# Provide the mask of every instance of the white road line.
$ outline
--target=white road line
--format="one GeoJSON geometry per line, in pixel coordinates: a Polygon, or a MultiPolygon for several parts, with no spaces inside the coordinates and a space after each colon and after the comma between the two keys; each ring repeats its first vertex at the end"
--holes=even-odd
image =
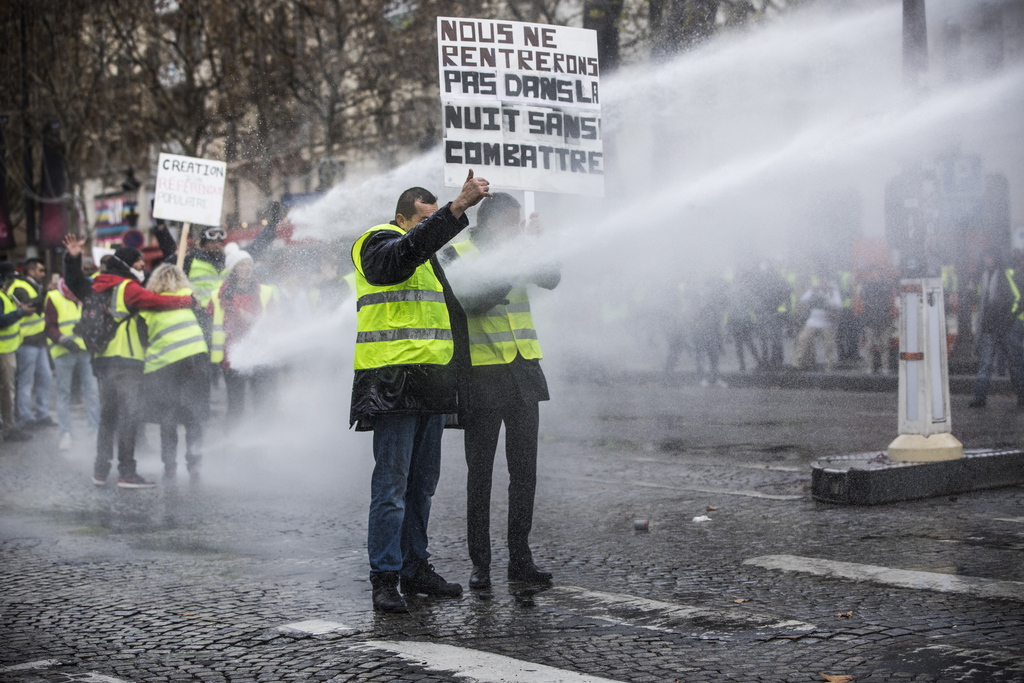
{"type": "Polygon", "coordinates": [[[978,597],[1010,599],[1024,601],[1024,582],[1004,581],[978,577],[958,576],[931,572],[904,570],[878,566],[788,555],[768,555],[745,560],[743,564],[767,568],[878,583],[908,588],[967,594],[978,597]]]}
{"type": "Polygon", "coordinates": [[[0,673],[4,673],[42,669],[48,669],[60,664],[60,660],[40,660],[38,661],[30,662],[14,665],[0,667],[0,673]]]}
{"type": "Polygon", "coordinates": [[[999,521],[1015,523],[1024,523],[1024,517],[998,517],[996,518],[991,518],[995,521],[999,521]]]}
{"type": "Polygon", "coordinates": [[[558,586],[541,595],[563,596],[570,599],[572,609],[589,616],[661,630],[677,630],[665,628],[681,620],[702,619],[742,627],[778,630],[816,630],[816,625],[796,620],[779,620],[776,616],[752,612],[741,606],[717,608],[688,606],[630,595],[591,590],[572,586],[558,586]],[[641,619],[648,624],[637,624],[641,619]]]}
{"type": "MultiPolygon", "coordinates": [[[[38,661],[0,667],[0,674],[4,674],[25,671],[33,671],[49,669],[57,666],[61,664],[61,660],[40,660],[38,661]]],[[[89,681],[95,683],[130,683],[122,679],[117,678],[95,673],[88,672],[82,673],[68,674],[76,681],[89,681]]]]}
{"type": "Polygon", "coordinates": [[[585,482],[620,486],[624,484],[639,487],[665,489],[675,491],[682,491],[720,495],[733,495],[782,501],[803,500],[804,495],[788,495],[766,494],[757,491],[708,488],[703,488],[688,486],[678,486],[631,480],[620,480],[616,481],[599,479],[590,477],[583,478],[560,475],[550,475],[549,478],[556,479],[564,479],[577,482],[585,482]]]}
{"type": "Polygon", "coordinates": [[[300,632],[315,635],[320,635],[328,633],[353,630],[352,628],[340,623],[323,620],[314,619],[286,624],[279,626],[277,630],[284,631],[300,632]]]}
{"type": "Polygon", "coordinates": [[[419,641],[368,641],[358,646],[361,650],[366,647],[391,652],[406,660],[413,662],[433,671],[453,672],[456,678],[487,683],[618,683],[610,679],[587,675],[472,649],[419,641]]]}
{"type": "MultiPolygon", "coordinates": [[[[690,463],[697,466],[712,467],[721,467],[776,471],[798,473],[805,473],[809,471],[809,466],[792,466],[727,462],[714,462],[697,461],[690,463]]],[[[678,466],[678,461],[673,461],[657,458],[641,456],[631,458],[633,461],[638,462],[660,464],[671,466],[678,466]]]]}

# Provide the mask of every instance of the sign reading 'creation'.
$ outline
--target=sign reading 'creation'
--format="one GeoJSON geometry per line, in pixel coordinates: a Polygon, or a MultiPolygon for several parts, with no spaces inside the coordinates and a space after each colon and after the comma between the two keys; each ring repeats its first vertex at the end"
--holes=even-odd
{"type": "Polygon", "coordinates": [[[226,178],[226,163],[197,158],[161,153],[159,157],[154,202],[153,214],[155,218],[204,225],[219,226],[221,221],[222,202],[226,178]]]}
{"type": "Polygon", "coordinates": [[[444,171],[446,187],[461,187],[470,168],[490,181],[495,190],[513,189],[602,196],[604,189],[604,165],[600,110],[599,73],[596,31],[520,22],[438,17],[438,51],[444,137],[444,171]]]}

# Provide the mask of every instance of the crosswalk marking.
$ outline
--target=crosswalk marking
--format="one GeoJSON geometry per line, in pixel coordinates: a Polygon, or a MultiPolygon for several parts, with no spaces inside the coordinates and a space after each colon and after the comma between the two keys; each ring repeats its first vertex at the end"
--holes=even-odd
{"type": "Polygon", "coordinates": [[[959,593],[986,598],[1005,598],[1024,601],[1024,583],[967,576],[957,576],[932,572],[906,570],[863,564],[789,555],[768,555],[745,560],[744,564],[773,569],[878,583],[908,588],[930,590],[941,592],[959,593]]]}
{"type": "Polygon", "coordinates": [[[615,612],[628,613],[628,623],[644,622],[641,626],[663,630],[681,620],[708,620],[727,624],[734,627],[751,627],[763,629],[801,631],[816,630],[816,625],[796,620],[781,620],[776,616],[753,612],[739,606],[718,608],[689,606],[629,595],[592,590],[571,586],[559,586],[548,591],[554,596],[563,596],[571,600],[571,609],[589,616],[623,622],[622,617],[616,617],[615,612]]]}
{"type": "Polygon", "coordinates": [[[278,627],[278,630],[299,632],[317,635],[341,631],[349,631],[353,630],[352,628],[340,623],[323,620],[315,619],[290,623],[278,627]]]}
{"type": "Polygon", "coordinates": [[[389,651],[404,659],[434,671],[452,672],[461,679],[465,678],[483,683],[619,683],[611,679],[592,676],[472,649],[434,643],[414,641],[368,641],[356,647],[389,651]]]}

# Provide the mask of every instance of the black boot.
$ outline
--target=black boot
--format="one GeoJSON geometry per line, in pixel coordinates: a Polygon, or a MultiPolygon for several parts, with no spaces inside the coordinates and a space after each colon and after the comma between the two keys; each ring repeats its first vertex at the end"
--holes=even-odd
{"type": "Polygon", "coordinates": [[[458,597],[462,595],[462,586],[457,583],[449,583],[435,572],[433,566],[425,562],[420,562],[415,574],[410,577],[401,577],[401,592],[406,595],[422,594],[430,596],[445,597],[458,597]]]}
{"type": "Polygon", "coordinates": [[[408,613],[408,607],[404,599],[398,590],[399,578],[397,572],[380,572],[371,574],[370,578],[373,589],[372,594],[373,607],[377,611],[392,613],[408,613]]]}
{"type": "Polygon", "coordinates": [[[513,582],[534,583],[547,583],[551,582],[553,575],[549,572],[541,570],[530,560],[514,563],[510,563],[508,569],[508,579],[513,582]]]}
{"type": "Polygon", "coordinates": [[[490,568],[474,565],[472,573],[469,582],[469,587],[474,590],[487,589],[491,587],[490,568]]]}

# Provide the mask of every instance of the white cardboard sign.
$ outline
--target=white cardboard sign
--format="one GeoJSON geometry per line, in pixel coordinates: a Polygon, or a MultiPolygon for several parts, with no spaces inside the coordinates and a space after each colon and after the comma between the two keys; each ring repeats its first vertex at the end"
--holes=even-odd
{"type": "Polygon", "coordinates": [[[604,192],[604,164],[601,125],[597,39],[594,30],[522,22],[438,17],[438,54],[444,140],[444,171],[446,187],[461,187],[470,167],[477,176],[488,178],[494,190],[525,190],[601,196],[604,192]]]}
{"type": "Polygon", "coordinates": [[[153,212],[154,218],[214,226],[219,226],[221,222],[222,203],[227,169],[225,162],[161,153],[159,157],[153,212]]]}

